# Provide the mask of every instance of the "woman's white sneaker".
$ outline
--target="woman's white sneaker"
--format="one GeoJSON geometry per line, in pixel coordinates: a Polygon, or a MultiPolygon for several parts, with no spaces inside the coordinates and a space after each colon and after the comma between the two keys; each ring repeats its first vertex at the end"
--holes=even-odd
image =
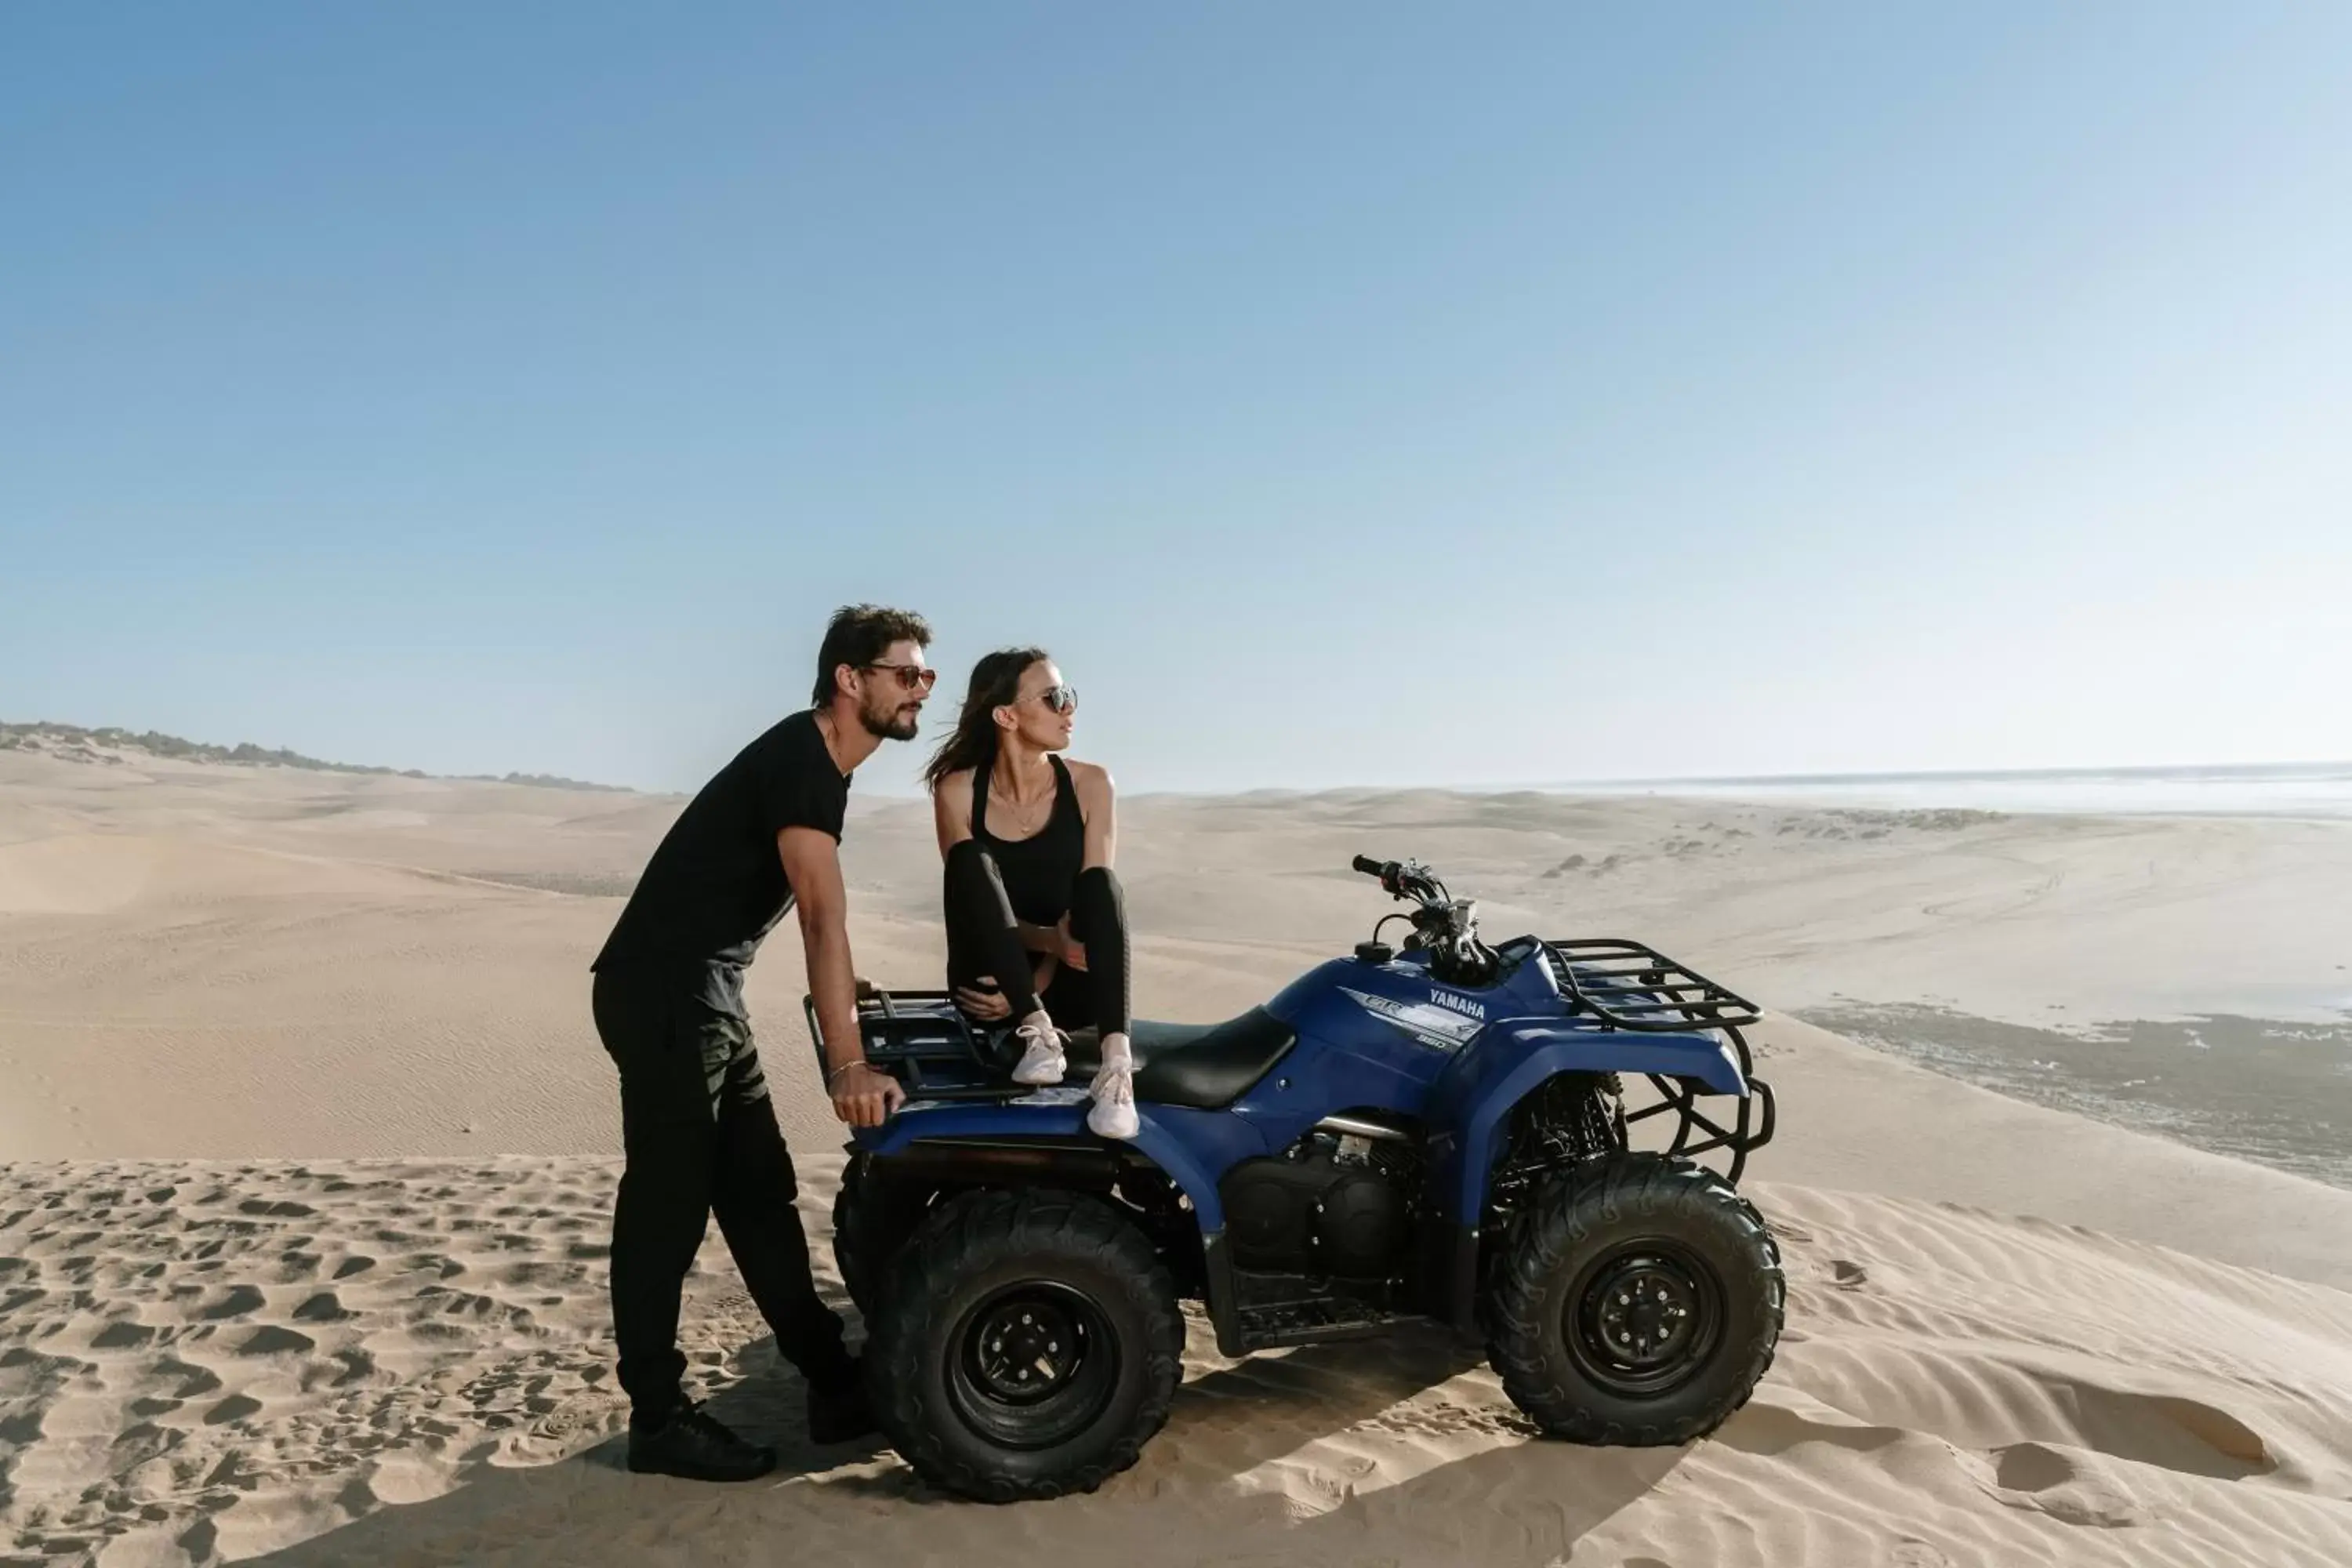
{"type": "Polygon", "coordinates": [[[1105,1039],[1102,1064],[1089,1087],[1092,1102],[1087,1118],[1087,1128],[1100,1137],[1118,1140],[1132,1139],[1139,1131],[1139,1119],[1135,1103],[1132,1079],[1134,1066],[1129,1041],[1122,1035],[1113,1035],[1105,1039]]]}
{"type": "Polygon", "coordinates": [[[1011,1075],[1015,1083],[1034,1087],[1059,1085],[1066,1073],[1066,1036],[1040,1013],[1019,1026],[1013,1033],[1024,1042],[1024,1052],[1011,1075]]]}

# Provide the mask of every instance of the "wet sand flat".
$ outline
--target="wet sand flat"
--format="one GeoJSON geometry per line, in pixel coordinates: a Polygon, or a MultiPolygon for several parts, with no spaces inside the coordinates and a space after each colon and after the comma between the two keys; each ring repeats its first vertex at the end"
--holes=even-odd
{"type": "Polygon", "coordinates": [[[1811,1024],[2000,1092],[2352,1189],[2352,1023],[2317,1024],[2222,1015],[2179,1020],[2112,1020],[2075,1030],[2036,1028],[1924,1005],[1813,1008],[1800,1015],[1811,1024]]]}

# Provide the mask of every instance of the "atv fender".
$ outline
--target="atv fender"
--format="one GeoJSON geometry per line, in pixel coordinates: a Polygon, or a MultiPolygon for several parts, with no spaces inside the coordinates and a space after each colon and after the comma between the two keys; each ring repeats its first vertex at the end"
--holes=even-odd
{"type": "Polygon", "coordinates": [[[1432,1188],[1448,1221],[1473,1231],[1485,1210],[1496,1140],[1514,1108],[1538,1085],[1566,1072],[1652,1074],[1694,1081],[1711,1092],[1745,1097],[1749,1087],[1732,1047],[1714,1033],[1648,1034],[1563,1026],[1548,1020],[1497,1020],[1476,1048],[1458,1055],[1433,1088],[1428,1124],[1436,1131],[1431,1138],[1432,1188]]]}
{"type": "MultiPolygon", "coordinates": [[[[1150,1161],[1187,1196],[1204,1236],[1224,1228],[1217,1180],[1236,1162],[1269,1152],[1251,1119],[1226,1113],[1154,1104],[1139,1104],[1140,1130],[1126,1145],[1150,1161]]],[[[1086,1104],[1050,1104],[919,1102],[903,1109],[881,1127],[855,1133],[856,1147],[884,1161],[919,1143],[928,1149],[960,1142],[1003,1144],[1026,1139],[1083,1142],[1109,1151],[1118,1146],[1096,1137],[1085,1128],[1086,1104]]]]}

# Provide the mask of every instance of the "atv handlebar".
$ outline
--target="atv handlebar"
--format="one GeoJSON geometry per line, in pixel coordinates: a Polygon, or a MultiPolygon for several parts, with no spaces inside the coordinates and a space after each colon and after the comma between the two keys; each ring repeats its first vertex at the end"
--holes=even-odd
{"type": "Polygon", "coordinates": [[[1398,899],[1410,899],[1426,907],[1440,907],[1448,900],[1445,889],[1426,867],[1416,861],[1379,860],[1359,854],[1351,861],[1352,870],[1377,879],[1386,892],[1398,899]]]}
{"type": "Polygon", "coordinates": [[[1415,931],[1405,946],[1424,948],[1432,953],[1433,969],[1441,978],[1471,984],[1490,983],[1497,968],[1498,958],[1477,939],[1475,900],[1455,901],[1429,868],[1416,861],[1380,861],[1360,854],[1350,861],[1353,870],[1375,878],[1392,898],[1410,900],[1419,907],[1408,917],[1415,931]]]}

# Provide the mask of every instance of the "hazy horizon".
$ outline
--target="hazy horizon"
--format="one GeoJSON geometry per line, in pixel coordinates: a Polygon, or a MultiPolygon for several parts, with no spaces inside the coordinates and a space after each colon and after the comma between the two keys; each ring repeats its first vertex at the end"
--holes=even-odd
{"type": "MultiPolygon", "coordinates": [[[[1132,790],[1129,794],[1202,797],[1401,792],[1423,789],[1474,795],[1548,794],[1612,796],[1662,795],[1680,798],[1906,807],[1965,807],[2026,812],[2352,817],[2352,759],[2062,768],[1901,771],[1840,773],[1484,781],[1444,784],[1330,783],[1310,786],[1259,786],[1237,790],[1132,790]]],[[[638,787],[517,769],[504,774],[435,774],[393,763],[296,756],[291,758],[199,756],[190,760],[237,766],[290,766],[401,776],[608,790],[638,787]]],[[[920,799],[920,791],[894,778],[870,783],[868,767],[853,799],[877,803],[920,799]]],[[[7,730],[67,722],[0,719],[0,750],[16,743],[7,730]]],[[[218,752],[229,746],[188,737],[162,737],[218,752]]],[[[122,733],[119,726],[66,726],[89,731],[122,733]]],[[[255,752],[278,750],[249,742],[230,743],[255,752]]]]}

